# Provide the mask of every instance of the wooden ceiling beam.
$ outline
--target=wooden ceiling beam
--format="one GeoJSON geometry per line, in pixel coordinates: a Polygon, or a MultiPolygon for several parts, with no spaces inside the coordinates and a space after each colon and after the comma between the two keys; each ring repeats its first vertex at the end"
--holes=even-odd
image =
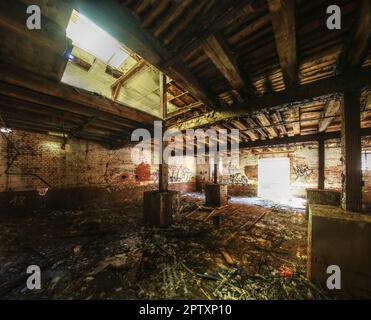
{"type": "Polygon", "coordinates": [[[258,111],[274,107],[296,103],[303,102],[307,100],[312,99],[331,94],[343,92],[347,90],[354,90],[359,89],[370,84],[371,74],[371,67],[366,67],[359,69],[353,69],[336,76],[327,78],[303,85],[298,85],[283,91],[265,95],[239,103],[233,107],[233,111],[221,110],[209,112],[203,115],[177,125],[180,131],[189,128],[200,127],[221,121],[226,121],[240,117],[245,117],[258,111]]]}
{"type": "Polygon", "coordinates": [[[239,64],[236,57],[222,36],[218,34],[214,34],[207,38],[205,42],[202,46],[203,50],[216,67],[230,84],[233,89],[237,90],[240,95],[244,97],[248,95],[253,95],[254,91],[253,87],[250,81],[246,79],[243,73],[240,69],[239,64]]]}
{"type": "MultiPolygon", "coordinates": [[[[235,5],[231,5],[231,3],[226,1],[222,1],[224,6],[223,8],[229,8],[229,10],[225,10],[221,15],[219,11],[219,18],[214,20],[214,22],[204,31],[196,36],[194,36],[188,41],[181,48],[177,49],[175,53],[169,58],[164,61],[161,65],[164,67],[170,66],[180,61],[187,56],[193,51],[201,47],[205,40],[210,36],[220,31],[229,23],[242,15],[254,14],[255,10],[252,4],[254,2],[250,0],[246,2],[243,1],[235,5]]],[[[202,9],[202,5],[207,3],[203,1],[199,1],[199,5],[202,9]]],[[[205,15],[201,18],[206,20],[208,19],[205,15]]],[[[193,29],[197,28],[197,24],[194,24],[193,29]]],[[[165,41],[165,43],[171,43],[165,41]]]]}
{"type": "MultiPolygon", "coordinates": [[[[341,135],[340,130],[335,132],[331,132],[319,133],[304,135],[288,137],[278,138],[268,140],[264,140],[244,142],[240,143],[239,147],[240,149],[251,148],[272,146],[292,144],[299,143],[304,143],[315,142],[321,140],[325,140],[340,139],[341,135]]],[[[366,137],[371,135],[371,127],[369,128],[361,128],[361,136],[366,137]]]]}
{"type": "Polygon", "coordinates": [[[203,84],[182,65],[178,64],[168,68],[162,67],[162,63],[170,58],[170,54],[160,41],[141,26],[139,22],[129,10],[123,6],[118,1],[110,0],[102,1],[80,0],[74,0],[74,6],[76,9],[108,32],[119,41],[123,43],[129,48],[144,59],[181,85],[186,90],[191,92],[195,97],[206,105],[211,108],[218,106],[218,102],[208,91],[204,84],[203,84]]]}
{"type": "Polygon", "coordinates": [[[66,51],[72,48],[72,41],[66,37],[66,31],[60,27],[57,23],[44,16],[41,17],[41,22],[42,24],[41,29],[28,30],[26,22],[29,17],[27,13],[27,5],[24,4],[18,1],[0,1],[0,25],[1,25],[14,31],[19,34],[32,40],[39,45],[59,55],[64,55],[66,51]]]}
{"type": "Polygon", "coordinates": [[[295,0],[268,0],[268,5],[272,22],[277,50],[285,82],[286,88],[288,88],[297,83],[297,64],[296,41],[295,12],[295,0]]]}
{"type": "Polygon", "coordinates": [[[327,129],[330,125],[338,112],[339,112],[341,104],[342,103],[338,100],[331,100],[326,103],[323,114],[323,116],[319,122],[318,129],[319,132],[323,132],[327,130],[327,129]]]}
{"type": "Polygon", "coordinates": [[[169,28],[169,27],[183,12],[188,5],[192,3],[193,0],[183,0],[179,3],[177,2],[173,3],[173,6],[170,13],[165,17],[162,20],[155,29],[153,33],[155,37],[158,37],[169,28]]]}
{"type": "MultiPolygon", "coordinates": [[[[57,84],[51,81],[30,73],[22,69],[2,63],[0,63],[0,78],[3,88],[7,83],[10,90],[9,94],[12,92],[19,92],[14,94],[17,99],[17,94],[22,95],[28,91],[30,96],[34,95],[37,103],[37,96],[45,101],[48,100],[60,101],[62,105],[74,104],[83,107],[91,113],[98,113],[115,116],[117,119],[130,120],[145,126],[152,126],[153,122],[157,118],[149,114],[140,111],[120,103],[114,102],[102,96],[98,96],[85,90],[72,87],[61,83],[57,84]]],[[[8,95],[4,87],[4,95],[8,95]]]]}
{"type": "Polygon", "coordinates": [[[366,57],[370,47],[371,23],[371,7],[370,0],[357,0],[358,6],[358,10],[356,19],[354,21],[355,25],[347,44],[346,44],[342,54],[340,58],[340,67],[343,68],[356,67],[361,65],[366,57]]]}
{"type": "Polygon", "coordinates": [[[127,72],[123,74],[111,85],[112,99],[114,101],[116,101],[121,89],[121,88],[124,84],[126,82],[136,75],[139,72],[145,67],[147,66],[147,64],[144,60],[140,60],[140,61],[130,68],[127,72]]]}
{"type": "Polygon", "coordinates": [[[275,128],[272,125],[271,127],[271,122],[267,115],[263,113],[260,113],[256,115],[256,116],[263,127],[265,127],[266,131],[269,133],[270,137],[277,137],[278,135],[275,128]]]}

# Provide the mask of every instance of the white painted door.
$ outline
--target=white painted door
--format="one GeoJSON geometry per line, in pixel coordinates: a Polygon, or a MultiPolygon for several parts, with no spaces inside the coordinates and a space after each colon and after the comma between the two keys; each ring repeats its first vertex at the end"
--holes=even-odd
{"type": "Polygon", "coordinates": [[[258,196],[262,198],[273,200],[278,202],[283,201],[287,201],[289,197],[290,171],[290,162],[288,157],[279,157],[275,158],[267,158],[259,159],[258,166],[258,196]]]}

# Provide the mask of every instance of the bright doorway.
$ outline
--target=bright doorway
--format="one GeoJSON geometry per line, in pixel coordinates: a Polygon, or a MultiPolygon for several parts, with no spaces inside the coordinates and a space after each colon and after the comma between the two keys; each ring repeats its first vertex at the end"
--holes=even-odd
{"type": "Polygon", "coordinates": [[[283,203],[287,202],[290,196],[289,188],[290,184],[290,162],[288,157],[279,157],[275,158],[267,158],[259,159],[258,166],[258,196],[262,198],[271,200],[283,203]]]}

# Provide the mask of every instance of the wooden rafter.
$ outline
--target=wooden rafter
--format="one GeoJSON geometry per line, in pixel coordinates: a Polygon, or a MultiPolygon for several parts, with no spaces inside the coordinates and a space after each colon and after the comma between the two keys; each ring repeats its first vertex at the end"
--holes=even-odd
{"type": "Polygon", "coordinates": [[[105,98],[93,94],[79,88],[77,92],[75,88],[61,83],[57,84],[54,82],[35,75],[22,69],[0,63],[0,82],[1,94],[17,98],[21,97],[30,102],[53,106],[70,110],[76,107],[76,111],[81,110],[86,110],[88,115],[98,115],[103,114],[107,117],[111,116],[117,119],[128,119],[147,126],[151,126],[155,117],[120,103],[116,103],[105,98]]]}
{"type": "Polygon", "coordinates": [[[276,45],[277,50],[286,86],[289,87],[297,82],[297,64],[296,43],[295,20],[295,0],[268,0],[268,4],[272,21],[276,45]]]}
{"type": "MultiPolygon", "coordinates": [[[[268,146],[285,145],[293,143],[298,143],[315,142],[319,140],[325,140],[340,139],[340,131],[336,132],[318,133],[314,134],[304,135],[289,137],[278,138],[267,140],[252,141],[241,143],[240,146],[241,149],[246,148],[263,147],[268,146]]],[[[361,136],[367,136],[371,135],[371,128],[362,128],[361,131],[361,136]]]]}
{"type": "Polygon", "coordinates": [[[358,5],[358,10],[357,17],[355,20],[355,24],[354,29],[346,45],[340,58],[340,64],[342,68],[356,67],[361,65],[367,54],[370,47],[371,23],[371,5],[369,0],[361,0],[357,1],[358,5]]]}
{"type": "Polygon", "coordinates": [[[118,96],[120,92],[120,90],[124,83],[128,81],[130,79],[145,67],[147,66],[147,64],[144,60],[140,60],[140,61],[130,68],[127,72],[123,74],[111,85],[112,97],[113,101],[116,101],[118,96]]]}
{"type": "Polygon", "coordinates": [[[175,65],[170,68],[164,68],[161,63],[170,57],[168,50],[164,47],[162,43],[141,26],[139,22],[129,10],[118,2],[113,0],[100,1],[80,0],[76,0],[74,5],[77,10],[93,21],[99,26],[110,30],[110,34],[144,59],[149,63],[156,67],[180,84],[185,90],[189,91],[199,100],[209,107],[216,107],[218,104],[217,100],[208,92],[205,86],[191,73],[183,66],[179,64],[175,65]]]}
{"type": "Polygon", "coordinates": [[[171,24],[182,14],[185,9],[193,0],[183,0],[179,3],[175,3],[169,14],[163,19],[162,20],[156,28],[153,34],[157,37],[161,35],[164,31],[168,29],[171,24]]]}
{"type": "Polygon", "coordinates": [[[287,131],[281,115],[280,111],[277,111],[272,114],[272,118],[275,124],[279,125],[277,126],[280,131],[282,136],[286,136],[287,135],[287,131]]]}
{"type": "Polygon", "coordinates": [[[58,24],[46,17],[42,15],[42,29],[28,30],[26,23],[28,17],[27,12],[27,6],[17,1],[0,1],[0,25],[4,26],[11,29],[20,34],[31,39],[41,46],[59,55],[63,55],[67,50],[71,49],[72,45],[71,40],[66,37],[66,31],[61,28],[58,24]]]}
{"type": "MultiPolygon", "coordinates": [[[[233,8],[222,13],[219,19],[215,19],[213,24],[210,25],[205,31],[198,35],[196,41],[194,36],[192,41],[188,42],[183,46],[176,51],[171,57],[165,60],[162,64],[163,68],[177,63],[190,53],[200,47],[201,47],[207,38],[223,29],[225,25],[226,25],[237,18],[242,15],[251,14],[255,13],[252,4],[253,1],[241,2],[233,7],[233,8]]],[[[197,10],[194,15],[190,15],[185,18],[180,24],[184,24],[184,21],[189,19],[188,23],[190,23],[199,12],[207,3],[207,1],[198,1],[197,10]]],[[[169,44],[173,39],[177,33],[174,32],[171,34],[171,38],[165,38],[165,44],[169,44]]],[[[228,8],[228,1],[220,1],[224,4],[223,8],[228,8]]],[[[193,29],[197,28],[197,24],[193,24],[193,29]]],[[[203,20],[208,19],[204,16],[201,16],[203,20]]],[[[175,28],[179,29],[180,25],[175,28]]],[[[189,33],[193,33],[190,30],[189,33]]],[[[184,28],[184,25],[181,27],[184,28]]]]}
{"type": "Polygon", "coordinates": [[[272,94],[268,94],[252,99],[243,102],[238,105],[234,106],[233,111],[216,111],[210,112],[186,121],[176,126],[181,130],[189,128],[199,127],[221,121],[227,121],[236,118],[246,116],[255,112],[277,106],[289,104],[319,97],[339,92],[350,90],[359,89],[369,84],[371,77],[371,67],[365,67],[358,70],[350,70],[337,76],[327,78],[303,85],[298,85],[283,91],[272,94]]]}
{"type": "Polygon", "coordinates": [[[262,126],[266,127],[266,131],[269,133],[270,137],[277,137],[278,135],[275,128],[272,125],[271,127],[271,122],[267,115],[263,113],[258,113],[256,117],[257,117],[259,121],[262,125],[262,126]]]}
{"type": "Polygon", "coordinates": [[[239,94],[243,96],[247,93],[252,94],[253,92],[252,86],[250,82],[246,80],[244,75],[239,66],[237,59],[233,53],[224,39],[219,35],[211,35],[205,42],[203,45],[203,49],[206,54],[214,64],[224,77],[239,94]]]}
{"type": "Polygon", "coordinates": [[[342,103],[338,100],[331,100],[326,103],[324,110],[323,115],[319,123],[318,130],[319,132],[323,132],[327,130],[327,129],[330,125],[338,112],[339,112],[341,104],[342,103]]]}

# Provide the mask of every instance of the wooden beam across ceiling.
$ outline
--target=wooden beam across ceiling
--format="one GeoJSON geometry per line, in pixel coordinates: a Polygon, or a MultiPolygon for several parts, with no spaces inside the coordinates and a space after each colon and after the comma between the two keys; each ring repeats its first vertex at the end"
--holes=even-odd
{"type": "Polygon", "coordinates": [[[249,100],[243,102],[235,106],[232,111],[215,111],[209,112],[201,116],[191,119],[180,124],[175,125],[179,130],[183,130],[191,128],[200,127],[221,121],[227,121],[239,117],[243,117],[261,110],[279,106],[301,102],[312,99],[331,94],[338,93],[348,90],[360,89],[365,86],[369,85],[371,80],[371,67],[365,67],[357,70],[352,69],[337,76],[327,78],[303,85],[297,85],[288,89],[283,91],[265,95],[249,100]]]}
{"type": "MultiPolygon", "coordinates": [[[[229,10],[225,10],[221,14],[219,11],[219,18],[214,20],[214,22],[205,29],[202,33],[198,33],[196,37],[195,35],[188,41],[181,40],[185,43],[179,48],[168,58],[162,62],[161,66],[165,68],[172,65],[176,64],[193,51],[201,47],[208,37],[216,33],[221,31],[225,26],[236,19],[242,15],[249,15],[254,13],[255,11],[253,4],[254,0],[250,0],[246,2],[233,3],[230,1],[220,1],[225,6],[222,8],[229,8],[229,10]]],[[[192,33],[196,31],[198,26],[195,22],[192,26],[193,30],[188,30],[188,33],[192,33]]],[[[198,6],[202,7],[203,4],[208,3],[203,1],[198,1],[198,6]]],[[[204,15],[201,19],[205,20],[207,19],[204,15]]]]}
{"type": "Polygon", "coordinates": [[[34,100],[32,102],[37,103],[41,98],[44,102],[44,105],[52,104],[65,106],[70,109],[77,105],[80,109],[88,111],[90,115],[99,114],[114,117],[117,119],[130,120],[136,123],[151,127],[153,122],[157,118],[151,115],[140,111],[120,103],[114,102],[108,99],[81,89],[77,89],[61,83],[59,84],[27,72],[25,70],[12,66],[6,64],[0,63],[0,82],[3,89],[1,94],[8,95],[12,95],[16,98],[28,94],[28,99],[34,100]]]}
{"type": "Polygon", "coordinates": [[[181,64],[174,65],[170,68],[161,67],[162,63],[170,58],[170,54],[163,44],[140,25],[140,23],[127,8],[122,5],[117,1],[111,0],[101,1],[77,0],[73,3],[76,9],[109,33],[116,39],[121,42],[148,62],[156,67],[178,83],[186,90],[191,92],[195,97],[209,107],[214,108],[218,106],[217,100],[210,94],[205,86],[181,64]]]}
{"type": "Polygon", "coordinates": [[[27,6],[21,2],[15,1],[0,1],[0,25],[1,25],[14,31],[21,35],[31,39],[41,46],[46,48],[59,55],[64,55],[66,51],[72,48],[72,41],[66,37],[66,31],[60,27],[57,23],[44,16],[41,17],[41,21],[42,25],[41,29],[28,30],[26,22],[29,17],[27,13],[27,6]]]}
{"type": "Polygon", "coordinates": [[[371,7],[370,0],[357,0],[358,8],[357,16],[354,22],[354,29],[353,29],[346,45],[340,58],[340,66],[343,68],[356,67],[361,65],[365,58],[370,48],[371,24],[371,7]]]}
{"type": "MultiPolygon", "coordinates": [[[[267,140],[263,140],[243,142],[239,145],[240,149],[247,148],[262,147],[282,145],[298,143],[302,143],[315,142],[321,140],[325,140],[340,139],[341,135],[340,130],[336,132],[332,132],[320,133],[304,135],[288,137],[278,138],[267,140]]],[[[371,135],[371,128],[362,128],[361,131],[361,136],[367,137],[371,135]]]]}
{"type": "Polygon", "coordinates": [[[202,47],[204,51],[209,58],[214,64],[224,77],[231,85],[231,87],[238,91],[241,96],[252,95],[254,91],[250,81],[247,80],[244,74],[240,69],[239,64],[236,57],[226,42],[220,34],[212,35],[208,37],[202,47]]]}
{"type": "Polygon", "coordinates": [[[125,73],[120,76],[111,86],[112,96],[113,101],[116,101],[118,96],[120,92],[120,90],[124,83],[126,82],[134,76],[145,67],[147,66],[147,63],[142,59],[131,68],[125,73]]]}
{"type": "Polygon", "coordinates": [[[341,102],[338,100],[331,100],[326,103],[324,110],[323,115],[319,123],[318,130],[319,132],[323,132],[326,131],[339,111],[340,110],[341,102]]]}
{"type": "Polygon", "coordinates": [[[277,50],[284,78],[285,84],[287,88],[293,85],[297,82],[297,62],[295,20],[295,0],[268,0],[268,5],[272,22],[277,50]]]}

